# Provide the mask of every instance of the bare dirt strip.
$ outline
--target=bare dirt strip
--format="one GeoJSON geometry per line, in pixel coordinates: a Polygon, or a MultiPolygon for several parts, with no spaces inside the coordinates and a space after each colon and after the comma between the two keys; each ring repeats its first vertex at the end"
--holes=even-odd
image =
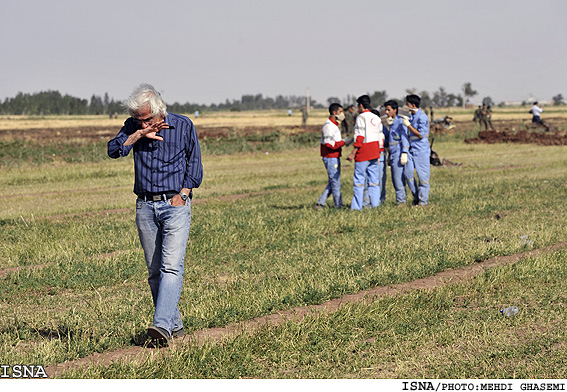
{"type": "MultiPolygon", "coordinates": [[[[506,256],[495,257],[486,261],[462,268],[444,271],[432,276],[410,282],[379,287],[348,295],[316,305],[296,308],[238,323],[231,324],[224,327],[200,330],[173,341],[170,347],[176,347],[192,345],[202,345],[206,342],[218,342],[228,337],[243,333],[250,333],[264,326],[275,326],[280,325],[287,321],[299,321],[307,316],[323,312],[332,312],[337,310],[345,304],[368,302],[378,298],[397,295],[416,290],[426,290],[466,281],[481,273],[486,269],[498,266],[510,265],[526,257],[531,257],[560,250],[567,246],[565,241],[552,246],[506,256]]],[[[98,353],[73,361],[47,366],[45,370],[49,377],[59,376],[67,371],[90,365],[108,365],[115,361],[142,361],[153,355],[166,354],[169,348],[155,349],[137,346],[104,353],[98,353]]]]}

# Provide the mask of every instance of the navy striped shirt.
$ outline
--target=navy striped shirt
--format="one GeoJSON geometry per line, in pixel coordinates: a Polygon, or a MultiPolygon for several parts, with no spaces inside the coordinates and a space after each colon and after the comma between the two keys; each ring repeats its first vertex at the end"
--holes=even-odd
{"type": "Polygon", "coordinates": [[[140,127],[133,118],[128,118],[117,135],[108,142],[108,155],[112,158],[117,158],[127,156],[132,148],[134,149],[135,182],[134,187],[134,194],[155,194],[170,191],[178,192],[183,188],[197,188],[201,183],[203,175],[200,146],[195,128],[191,120],[185,116],[169,113],[165,118],[165,123],[175,128],[160,130],[159,135],[163,137],[163,141],[156,140],[143,137],[132,145],[124,146],[126,139],[140,127]]]}

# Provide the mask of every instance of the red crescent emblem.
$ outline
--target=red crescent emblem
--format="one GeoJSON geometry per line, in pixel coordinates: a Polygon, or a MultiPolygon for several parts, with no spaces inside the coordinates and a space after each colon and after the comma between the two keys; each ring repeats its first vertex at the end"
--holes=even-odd
{"type": "Polygon", "coordinates": [[[377,126],[377,124],[375,124],[375,119],[373,116],[370,121],[371,123],[372,124],[370,125],[377,126]]]}

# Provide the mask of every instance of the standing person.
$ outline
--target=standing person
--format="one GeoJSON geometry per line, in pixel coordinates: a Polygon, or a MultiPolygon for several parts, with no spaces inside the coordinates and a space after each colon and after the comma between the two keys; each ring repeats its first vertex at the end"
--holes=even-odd
{"type": "Polygon", "coordinates": [[[491,130],[495,130],[494,129],[491,119],[492,113],[491,105],[488,105],[486,110],[487,116],[487,121],[488,125],[490,125],[491,130]]]}
{"type": "MultiPolygon", "coordinates": [[[[386,127],[387,123],[385,125],[385,118],[387,117],[384,113],[383,118],[379,110],[371,109],[371,112],[380,118],[382,123],[382,132],[379,137],[380,155],[379,161],[380,171],[379,184],[380,182],[380,203],[383,204],[386,199],[386,188],[385,184],[387,179],[386,158],[388,147],[387,140],[388,142],[388,128],[386,127]]],[[[370,199],[368,191],[368,185],[366,182],[365,185],[363,195],[363,208],[370,208],[371,206],[370,199]]]]}
{"type": "Polygon", "coordinates": [[[353,197],[351,205],[351,210],[361,210],[363,203],[363,196],[365,184],[367,184],[370,203],[373,208],[378,207],[380,203],[380,168],[379,164],[380,152],[380,138],[383,137],[381,120],[378,116],[371,112],[371,98],[367,95],[363,95],[357,98],[359,114],[356,119],[354,131],[354,148],[347,158],[348,161],[355,161],[354,175],[353,180],[353,197]]]}
{"type": "Polygon", "coordinates": [[[397,205],[405,205],[406,201],[406,192],[405,185],[407,184],[415,201],[418,199],[414,177],[414,167],[413,160],[409,152],[409,142],[408,129],[397,115],[398,111],[398,103],[394,100],[389,100],[384,105],[388,116],[387,121],[389,125],[388,140],[389,151],[388,164],[391,168],[392,181],[395,191],[397,205]]]}
{"type": "Polygon", "coordinates": [[[349,137],[353,135],[356,116],[355,109],[353,105],[350,105],[346,108],[345,113],[345,120],[341,123],[343,132],[344,132],[345,137],[349,137]]]}
{"type": "Polygon", "coordinates": [[[475,127],[478,123],[480,125],[481,110],[481,106],[478,106],[474,113],[473,122],[475,123],[475,127]]]}
{"type": "Polygon", "coordinates": [[[434,121],[434,111],[432,106],[430,106],[430,123],[433,123],[434,121]]]}
{"type": "Polygon", "coordinates": [[[342,149],[346,141],[342,139],[339,125],[345,118],[343,107],[338,103],[332,103],[329,107],[329,117],[324,124],[321,131],[321,138],[320,151],[328,176],[328,184],[320,196],[315,207],[317,209],[321,209],[325,208],[328,197],[332,194],[335,208],[340,209],[343,205],[342,200],[340,175],[341,173],[341,164],[340,160],[342,149]]]}
{"type": "Polygon", "coordinates": [[[480,130],[482,130],[482,126],[484,125],[484,130],[488,130],[488,122],[487,118],[488,114],[487,113],[486,105],[487,104],[483,103],[481,108],[480,115],[480,130]]]}
{"type": "Polygon", "coordinates": [[[308,112],[305,106],[303,106],[301,110],[302,110],[302,127],[306,127],[306,125],[308,117],[308,112]]]}
{"type": "Polygon", "coordinates": [[[408,128],[410,141],[410,154],[414,164],[418,179],[418,199],[414,200],[414,204],[418,203],[421,207],[428,204],[430,185],[430,157],[431,151],[428,139],[429,133],[429,121],[428,117],[420,108],[421,98],[414,94],[406,96],[406,103],[412,113],[411,118],[403,120],[403,124],[408,128]]]}
{"type": "Polygon", "coordinates": [[[136,204],[136,223],[148,270],[148,280],[155,308],[153,323],[148,329],[148,335],[162,344],[167,344],[172,337],[182,336],[184,331],[178,304],[183,283],[184,261],[190,228],[192,190],[201,184],[203,173],[200,148],[195,128],[190,119],[184,116],[167,112],[165,103],[153,86],[146,84],[139,85],[124,103],[131,117],[126,120],[123,127],[113,139],[108,142],[108,155],[112,158],[125,157],[133,148],[135,176],[134,192],[138,197],[136,204]]]}
{"type": "Polygon", "coordinates": [[[539,104],[538,105],[538,101],[535,101],[531,109],[532,116],[532,123],[542,124],[541,115],[543,111],[543,110],[539,104]]]}

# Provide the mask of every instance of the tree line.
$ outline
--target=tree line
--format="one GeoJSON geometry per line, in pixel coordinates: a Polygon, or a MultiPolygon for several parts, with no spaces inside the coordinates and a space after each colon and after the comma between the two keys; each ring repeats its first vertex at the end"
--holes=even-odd
{"type": "MultiPolygon", "coordinates": [[[[406,89],[406,94],[416,94],[420,96],[421,100],[421,107],[434,107],[438,108],[457,107],[463,107],[472,103],[470,99],[479,94],[472,87],[470,81],[462,86],[462,92],[458,94],[449,93],[444,87],[438,87],[440,88],[432,93],[424,90],[419,92],[416,88],[410,89],[406,89]]],[[[405,103],[405,96],[399,99],[389,96],[384,89],[383,91],[374,91],[374,93],[367,93],[370,97],[374,108],[383,105],[388,99],[394,99],[401,103],[405,103]]],[[[349,95],[341,100],[335,96],[327,98],[327,102],[329,105],[334,102],[341,103],[344,107],[352,104],[356,106],[356,96],[349,95]]],[[[481,99],[481,103],[490,106],[505,106],[504,101],[496,104],[489,95],[481,99]]],[[[562,94],[558,94],[551,98],[554,106],[566,104],[562,94]]],[[[522,101],[521,106],[531,105],[533,102],[522,101]]]]}
{"type": "MultiPolygon", "coordinates": [[[[89,100],[62,94],[58,91],[51,90],[32,94],[23,93],[19,92],[15,97],[6,99],[0,103],[0,115],[100,115],[105,114],[111,116],[124,111],[121,101],[116,101],[106,93],[102,97],[93,94],[89,100]]],[[[261,94],[246,94],[235,100],[226,99],[225,102],[209,105],[193,103],[183,103],[176,102],[167,105],[169,111],[179,113],[188,113],[214,111],[278,110],[297,109],[307,104],[307,96],[287,96],[265,97],[261,94]]],[[[479,94],[472,88],[471,83],[464,83],[462,94],[448,93],[443,87],[432,93],[415,89],[407,89],[406,94],[417,94],[422,98],[421,107],[459,107],[469,103],[471,98],[479,94]]],[[[367,94],[371,97],[373,106],[378,107],[390,98],[385,90],[367,94]]],[[[327,104],[338,102],[346,106],[356,103],[356,96],[350,95],[342,99],[330,96],[327,100],[327,104]]],[[[564,105],[564,97],[559,94],[552,98],[555,105],[564,105]]],[[[314,108],[325,108],[326,106],[311,99],[310,106],[314,108]]],[[[490,97],[484,97],[481,102],[492,106],[496,105],[490,97]]],[[[405,102],[405,97],[397,101],[405,102]]],[[[523,105],[532,104],[525,101],[523,105]]],[[[503,106],[504,102],[498,105],[503,106]]]]}
{"type": "MultiPolygon", "coordinates": [[[[63,95],[58,91],[46,91],[32,94],[18,93],[14,98],[6,98],[4,102],[0,102],[0,115],[97,115],[106,114],[111,116],[124,111],[121,101],[110,99],[107,92],[103,97],[93,94],[90,100],[78,98],[68,95],[63,95]]],[[[196,111],[233,111],[279,109],[286,110],[292,108],[299,108],[306,105],[306,96],[285,96],[279,95],[274,98],[270,97],[265,97],[261,94],[254,95],[242,95],[241,99],[227,100],[223,103],[207,105],[187,102],[183,104],[176,102],[167,105],[169,111],[179,113],[192,113],[196,111]]],[[[311,107],[321,108],[324,106],[312,100],[311,107]]]]}
{"type": "Polygon", "coordinates": [[[90,100],[73,97],[69,95],[63,95],[58,91],[50,91],[52,90],[32,94],[18,93],[14,98],[6,98],[0,105],[0,114],[7,115],[64,115],[111,114],[122,111],[121,103],[109,98],[107,93],[102,97],[93,94],[90,100]]]}

